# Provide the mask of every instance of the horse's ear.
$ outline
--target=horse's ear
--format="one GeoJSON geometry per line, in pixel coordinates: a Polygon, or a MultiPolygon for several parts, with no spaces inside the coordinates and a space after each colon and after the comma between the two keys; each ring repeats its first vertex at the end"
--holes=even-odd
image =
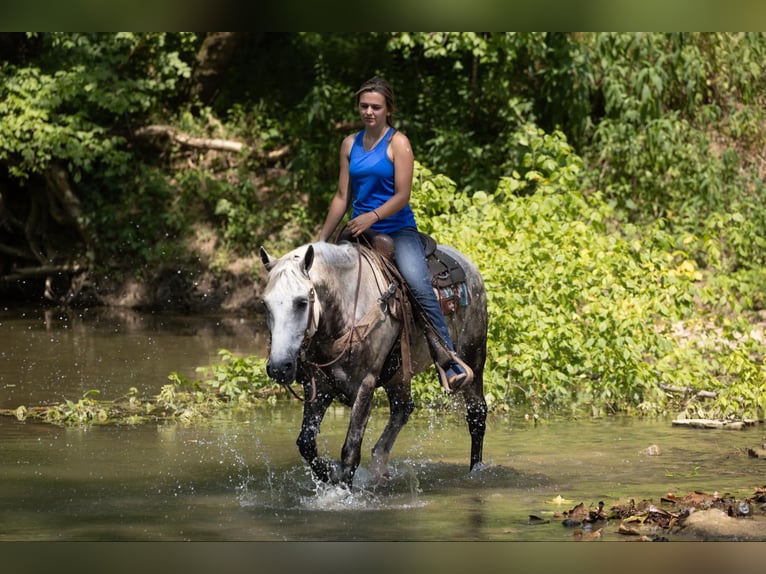
{"type": "Polygon", "coordinates": [[[315,254],[314,250],[313,245],[309,245],[307,249],[306,253],[304,257],[304,271],[308,274],[309,271],[313,263],[315,254]]]}
{"type": "Polygon", "coordinates": [[[270,272],[275,262],[275,261],[269,254],[263,246],[261,246],[259,252],[260,250],[260,257],[263,263],[266,270],[270,272]]]}

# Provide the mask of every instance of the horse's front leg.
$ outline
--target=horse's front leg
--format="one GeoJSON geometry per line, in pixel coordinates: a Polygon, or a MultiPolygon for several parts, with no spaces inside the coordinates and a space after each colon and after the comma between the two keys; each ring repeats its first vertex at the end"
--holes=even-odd
{"type": "Polygon", "coordinates": [[[361,446],[371,410],[376,380],[375,375],[369,374],[362,380],[353,404],[347,433],[341,453],[341,481],[351,488],[354,476],[361,459],[361,446]]]}
{"type": "MultiPolygon", "coordinates": [[[[340,472],[336,462],[318,456],[316,439],[324,416],[333,399],[330,393],[319,392],[313,402],[308,397],[304,400],[302,426],[296,442],[300,455],[309,465],[316,478],[324,482],[337,482],[340,477],[340,472]]],[[[307,385],[303,389],[306,392],[307,385]]]]}

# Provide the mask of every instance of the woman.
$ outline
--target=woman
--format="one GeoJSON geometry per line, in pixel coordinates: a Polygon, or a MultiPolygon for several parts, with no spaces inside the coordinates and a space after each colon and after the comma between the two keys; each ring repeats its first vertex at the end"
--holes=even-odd
{"type": "MultiPolygon", "coordinates": [[[[326,241],[332,234],[352,204],[352,218],[346,226],[352,237],[358,237],[368,229],[390,235],[395,243],[395,260],[400,273],[445,345],[454,356],[454,346],[443,314],[432,288],[424,251],[412,209],[409,205],[414,167],[414,158],[408,137],[393,128],[394,97],[392,88],[386,80],[376,77],[364,83],[356,93],[357,107],[364,125],[364,130],[344,138],[340,150],[340,172],[337,191],[331,202],[327,216],[319,236],[319,241],[326,241]]],[[[444,374],[448,386],[453,392],[473,378],[469,368],[451,360],[448,365],[437,365],[437,369],[444,374]]]]}

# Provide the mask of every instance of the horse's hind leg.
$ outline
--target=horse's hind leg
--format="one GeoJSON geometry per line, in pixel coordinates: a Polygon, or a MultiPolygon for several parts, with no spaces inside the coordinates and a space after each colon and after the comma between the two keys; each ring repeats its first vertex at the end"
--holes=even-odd
{"type": "Polygon", "coordinates": [[[385,428],[372,450],[371,470],[378,479],[388,478],[388,458],[399,433],[407,421],[414,408],[414,403],[409,394],[406,399],[402,396],[402,387],[398,385],[385,386],[390,408],[389,419],[385,428]]]}
{"type": "Polygon", "coordinates": [[[481,464],[483,456],[483,445],[486,428],[487,406],[483,389],[483,373],[485,358],[485,352],[477,351],[474,358],[470,363],[474,372],[474,379],[470,385],[462,388],[466,409],[466,419],[471,439],[470,471],[481,464]]]}
{"type": "Polygon", "coordinates": [[[471,446],[470,469],[472,470],[481,464],[483,456],[483,444],[486,427],[487,406],[482,391],[477,391],[477,385],[473,384],[464,390],[465,401],[466,405],[466,419],[468,426],[471,439],[471,446]]]}

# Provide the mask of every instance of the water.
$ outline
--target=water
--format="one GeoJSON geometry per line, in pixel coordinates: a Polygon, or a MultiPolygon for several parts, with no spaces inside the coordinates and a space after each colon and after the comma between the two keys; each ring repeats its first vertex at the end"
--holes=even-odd
{"type": "Polygon", "coordinates": [[[60,402],[64,399],[77,399],[91,389],[99,390],[102,399],[117,398],[135,386],[141,393],[152,394],[167,382],[167,377],[173,370],[193,377],[195,368],[216,360],[218,350],[224,348],[243,354],[253,353],[266,347],[261,323],[253,318],[233,316],[217,316],[197,317],[160,314],[145,314],[119,309],[93,309],[81,311],[41,310],[37,309],[15,310],[0,310],[0,408],[11,408],[23,404],[60,402]]]}
{"type": "MultiPolygon", "coordinates": [[[[158,424],[65,428],[0,416],[0,541],[21,540],[147,541],[164,540],[221,541],[569,541],[574,537],[556,514],[582,502],[587,506],[622,504],[630,498],[655,500],[670,492],[682,495],[692,491],[730,493],[745,499],[760,485],[766,462],[746,456],[744,448],[761,446],[764,430],[722,431],[673,428],[669,419],[647,420],[622,417],[597,420],[542,420],[538,424],[525,420],[524,413],[489,417],[483,470],[467,473],[469,442],[461,411],[437,414],[417,409],[394,447],[390,462],[391,480],[380,485],[367,469],[370,448],[384,426],[387,409],[376,409],[367,430],[362,463],[352,491],[315,483],[294,446],[302,415],[298,401],[286,398],[273,407],[266,405],[241,413],[224,412],[206,425],[158,424]],[[529,526],[530,514],[551,522],[529,526]],[[660,448],[658,457],[648,454],[652,444],[660,448]],[[569,502],[555,504],[558,495],[569,502]]],[[[88,389],[99,389],[102,398],[117,398],[134,386],[147,396],[157,393],[172,370],[193,375],[195,368],[215,361],[220,347],[244,354],[264,352],[266,341],[259,321],[246,317],[183,317],[109,312],[7,311],[0,313],[0,408],[79,398],[88,389]]],[[[317,442],[321,454],[338,458],[349,411],[340,405],[329,410],[317,442]]],[[[603,540],[626,540],[612,523],[603,529],[603,540]]],[[[675,539],[695,539],[679,533],[675,539]]]]}

